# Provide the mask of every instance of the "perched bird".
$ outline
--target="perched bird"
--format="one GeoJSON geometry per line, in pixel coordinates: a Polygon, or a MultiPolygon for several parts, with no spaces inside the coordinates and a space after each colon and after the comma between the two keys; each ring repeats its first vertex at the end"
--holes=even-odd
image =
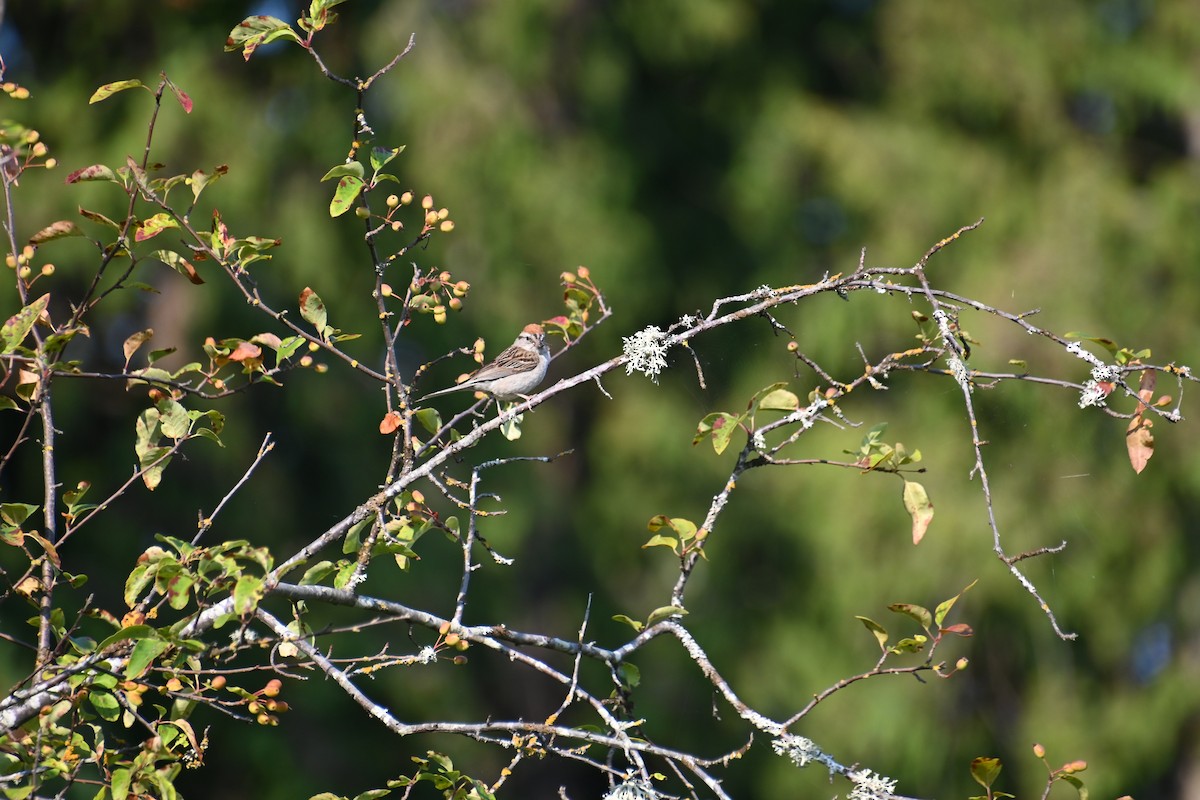
{"type": "Polygon", "coordinates": [[[543,329],[539,324],[528,324],[522,331],[513,344],[468,378],[455,386],[428,394],[421,400],[426,400],[460,390],[481,391],[491,395],[501,401],[509,401],[526,397],[544,380],[550,357],[543,329]]]}

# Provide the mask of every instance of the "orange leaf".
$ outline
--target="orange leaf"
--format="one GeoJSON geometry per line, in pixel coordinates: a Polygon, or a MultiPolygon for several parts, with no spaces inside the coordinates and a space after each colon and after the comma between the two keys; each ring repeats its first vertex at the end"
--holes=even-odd
{"type": "Polygon", "coordinates": [[[1156,383],[1156,378],[1157,374],[1154,370],[1146,369],[1141,375],[1139,391],[1138,393],[1143,402],[1149,403],[1153,395],[1156,383]]]}
{"type": "Polygon", "coordinates": [[[390,411],[382,420],[379,425],[380,434],[387,435],[394,433],[402,424],[402,416],[396,411],[390,411]]]}
{"type": "Polygon", "coordinates": [[[227,357],[229,361],[242,362],[251,359],[255,359],[260,358],[262,352],[261,347],[246,341],[240,341],[232,352],[227,357]]]}
{"type": "Polygon", "coordinates": [[[1130,462],[1136,473],[1140,474],[1146,466],[1153,453],[1154,438],[1150,430],[1154,421],[1144,418],[1140,412],[1129,424],[1126,437],[1126,443],[1130,462]]]}

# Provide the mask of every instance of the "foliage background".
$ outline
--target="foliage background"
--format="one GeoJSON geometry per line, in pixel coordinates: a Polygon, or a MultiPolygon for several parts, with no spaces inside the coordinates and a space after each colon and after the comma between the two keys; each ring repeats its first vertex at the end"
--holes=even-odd
{"type": "MultiPolygon", "coordinates": [[[[1043,307],[1042,326],[1107,336],[1179,363],[1195,364],[1200,252],[1200,10],[1188,0],[916,3],[871,0],[403,2],[354,0],[317,45],[334,72],[367,75],[417,35],[417,49],[372,93],[366,114],[382,145],[406,144],[404,178],[451,209],[458,228],[415,258],[441,264],[477,288],[451,326],[413,325],[408,354],[413,365],[482,334],[494,353],[526,322],[556,313],[558,272],[587,263],[618,314],[552,378],[616,352],[620,336],[759,285],[807,282],[853,267],[865,245],[869,262],[909,265],[934,241],[983,215],[986,225],[936,258],[933,269],[959,292],[1017,311],[1043,307]]],[[[818,469],[752,473],[735,494],[690,597],[688,623],[747,701],[783,716],[836,679],[869,666],[876,643],[852,618],[900,600],[933,604],[980,578],[955,613],[978,631],[963,647],[972,668],[948,683],[870,682],[837,696],[801,729],[833,754],[898,778],[905,793],[951,797],[973,792],[966,766],[973,755],[1001,755],[1009,791],[1028,794],[1041,779],[1029,745],[1044,742],[1053,761],[1086,758],[1095,796],[1198,797],[1200,597],[1194,529],[1200,502],[1190,429],[1158,429],[1159,453],[1138,479],[1125,463],[1121,424],[1048,389],[1013,385],[979,396],[1001,523],[1015,549],[1071,541],[1067,551],[1028,568],[1078,642],[1057,641],[1039,610],[991,556],[979,488],[968,481],[969,435],[953,383],[898,376],[891,392],[851,403],[853,416],[922,451],[938,516],[925,543],[913,549],[897,486],[881,477],[818,469]]],[[[156,156],[174,172],[229,163],[231,173],[205,195],[244,233],[284,239],[263,285],[283,299],[312,284],[341,328],[371,331],[370,268],[356,219],[329,220],[323,173],[346,155],[354,98],[320,76],[299,48],[265,47],[249,64],[220,50],[230,26],[251,12],[294,18],[294,3],[172,2],[95,5],[61,0],[9,5],[0,38],[9,76],[32,88],[33,102],[3,112],[39,129],[64,168],[21,179],[19,239],[54,219],[119,201],[108,186],[62,187],[67,170],[141,151],[150,102],[135,92],[88,107],[97,84],[165,72],[197,102],[190,118],[171,107],[160,117],[156,156]]],[[[730,464],[689,443],[698,419],[795,370],[764,321],[696,342],[710,388],[701,391],[685,361],[656,387],[641,378],[612,378],[613,403],[586,387],[535,412],[519,444],[488,443],[495,453],[577,451],[553,466],[523,465],[493,477],[511,512],[485,532],[518,565],[481,574],[476,618],[572,637],[594,591],[590,636],[611,643],[625,633],[610,614],[640,617],[666,600],[671,559],[639,548],[653,513],[699,518],[730,464]]],[[[376,393],[335,366],[325,375],[296,375],[284,392],[256,391],[227,403],[229,449],[203,451],[171,469],[158,493],[129,498],[63,554],[105,599],[101,575],[124,575],[155,531],[184,536],[229,487],[211,476],[238,474],[267,430],[281,443],[215,533],[285,548],[345,514],[379,482],[387,456],[376,393]]],[[[477,757],[475,775],[495,774],[498,755],[451,740],[393,742],[325,686],[307,685],[278,731],[214,724],[209,766],[182,785],[188,796],[293,797],[325,788],[355,793],[399,774],[427,747],[477,757]]],[[[205,336],[254,335],[264,324],[214,284],[193,288],[167,269],[153,279],[162,296],[123,298],[80,355],[119,368],[121,340],[146,324],[193,356],[205,336]]],[[[368,689],[405,719],[490,707],[497,717],[545,714],[559,703],[558,691],[476,658],[468,693],[450,666],[383,675],[368,689]]],[[[121,390],[79,387],[59,416],[67,480],[113,486],[131,470],[134,405],[121,390]]],[[[813,301],[789,319],[811,355],[847,379],[859,371],[854,341],[873,353],[901,347],[913,333],[906,303],[813,301]]],[[[692,667],[664,647],[644,664],[638,711],[687,746],[714,753],[737,741],[733,722],[713,722],[710,697],[692,667]]],[[[962,319],[978,342],[972,366],[1001,368],[1011,357],[1080,380],[1084,365],[980,318],[962,319]]],[[[735,797],[829,793],[823,774],[796,771],[759,746],[728,778],[735,797]]],[[[449,608],[456,555],[434,549],[411,575],[375,575],[364,591],[449,608]]],[[[550,796],[572,768],[526,764],[510,784],[511,796],[550,796]]],[[[55,255],[63,285],[86,280],[87,251],[63,242],[55,255]]],[[[824,428],[811,438],[812,456],[838,457],[862,432],[824,428]]],[[[5,502],[36,496],[38,470],[27,465],[28,483],[0,487],[5,502]]],[[[0,647],[0,675],[8,686],[23,673],[17,650],[0,647]]],[[[379,358],[364,336],[361,358],[379,358]]]]}

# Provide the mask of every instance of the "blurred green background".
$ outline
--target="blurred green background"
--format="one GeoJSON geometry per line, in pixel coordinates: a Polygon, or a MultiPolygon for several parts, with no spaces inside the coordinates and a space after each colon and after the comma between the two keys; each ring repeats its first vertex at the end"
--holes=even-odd
{"type": "MultiPolygon", "coordinates": [[[[401,352],[410,367],[483,335],[493,355],[526,323],[560,311],[559,272],[586,263],[616,312],[612,320],[551,368],[553,379],[618,353],[622,335],[708,308],[715,297],[852,270],[865,246],[870,265],[910,266],[933,242],[982,216],[986,224],[936,256],[929,272],[942,287],[1015,312],[1041,308],[1038,324],[1154,349],[1154,362],[1195,363],[1200,249],[1200,9],[1193,0],[950,2],[759,0],[351,2],[316,47],[338,74],[367,76],[416,37],[416,48],[368,94],[365,112],[381,146],[408,145],[397,166],[406,187],[449,208],[458,228],[402,260],[444,267],[476,288],[444,328],[423,317],[407,329],[401,352]]],[[[941,655],[970,657],[970,669],[950,681],[872,680],[836,695],[796,728],[838,758],[898,778],[903,794],[949,798],[978,793],[967,772],[971,757],[995,754],[1006,763],[1000,788],[1030,797],[1045,778],[1029,747],[1043,742],[1052,764],[1086,758],[1092,796],[1200,798],[1200,555],[1195,534],[1200,501],[1192,428],[1157,426],[1158,454],[1140,477],[1126,463],[1122,422],[1078,407],[1072,393],[1016,384],[977,393],[998,518],[1010,552],[1068,541],[1064,554],[1023,563],[1076,642],[1059,641],[1035,603],[993,556],[958,388],[945,379],[896,374],[889,392],[851,397],[844,410],[863,430],[817,426],[795,456],[839,458],[875,423],[889,421],[888,439],[921,449],[937,516],[925,542],[914,549],[895,480],[819,467],[757,471],[742,478],[690,587],[688,624],[734,689],[762,712],[785,719],[835,680],[869,668],[878,650],[854,614],[912,633],[885,605],[902,600],[932,606],[979,579],[951,617],[977,629],[941,655]]],[[[166,73],[196,101],[193,115],[165,102],[153,152],[169,174],[230,165],[194,217],[202,225],[214,203],[237,234],[282,237],[283,248],[254,274],[276,307],[291,307],[306,284],[323,295],[335,327],[367,334],[346,348],[372,366],[381,361],[360,220],[327,217],[331,184],[318,181],[348,150],[356,101],[296,46],[266,46],[248,63],[221,48],[231,27],[251,12],[295,20],[300,4],[187,0],[121,4],[9,2],[0,37],[8,78],[31,88],[33,99],[2,113],[39,130],[62,167],[23,176],[17,198],[18,241],[82,205],[118,217],[124,204],[112,185],[62,186],[68,171],[141,153],[152,103],[141,91],[87,105],[98,84],[166,73]]],[[[630,633],[610,616],[642,617],[668,599],[674,560],[665,550],[640,550],[655,513],[701,520],[734,460],[690,444],[697,420],[713,409],[740,410],[754,390],[781,379],[803,395],[816,386],[761,319],[695,340],[708,389],[682,354],[657,387],[642,377],[610,376],[611,400],[585,385],[530,414],[520,442],[487,441],[478,458],[576,451],[553,465],[522,463],[487,475],[510,513],[488,521],[483,533],[517,565],[479,570],[467,619],[574,638],[592,593],[590,638],[613,647],[630,633]]],[[[229,418],[225,449],[196,449],[170,468],[158,492],[135,491],[66,549],[67,568],[94,574],[87,590],[116,610],[121,577],[157,532],[191,538],[198,512],[214,508],[270,430],[279,447],[221,517],[215,536],[251,539],[285,555],[354,508],[382,479],[390,445],[376,430],[384,409],[377,389],[334,363],[327,374],[294,374],[283,391],[263,387],[219,405],[229,418]]],[[[397,742],[318,678],[284,690],[293,710],[274,731],[233,725],[214,715],[208,766],[181,780],[187,796],[287,798],[328,789],[353,795],[409,770],[409,756],[442,749],[486,781],[507,756],[447,737],[397,742]]],[[[113,297],[71,355],[116,371],[124,336],[149,325],[192,360],[205,336],[249,336],[271,327],[216,279],[196,288],[165,268],[140,276],[163,294],[113,297]]],[[[403,719],[542,718],[561,703],[561,689],[478,652],[469,666],[397,670],[365,686],[403,719]]],[[[737,746],[746,734],[677,649],[660,639],[637,658],[645,680],[635,710],[660,741],[711,756],[737,746]]],[[[145,400],[118,387],[59,382],[62,477],[111,492],[133,469],[132,425],[145,400]]],[[[913,343],[908,302],[860,294],[845,302],[826,296],[780,313],[807,353],[842,380],[861,373],[856,341],[873,358],[913,343]]],[[[448,613],[457,587],[458,549],[431,538],[410,574],[377,564],[364,591],[448,613]]],[[[1086,365],[988,317],[964,314],[978,370],[1024,358],[1032,371],[1082,381],[1086,365]]],[[[733,797],[825,796],[837,790],[816,767],[800,771],[772,755],[763,738],[724,774],[733,797]]],[[[508,797],[599,796],[604,788],[580,766],[524,761],[504,789],[508,797]]],[[[87,285],[95,260],[79,241],[40,252],[59,266],[50,289],[64,299],[87,285]]],[[[0,498],[35,502],[40,481],[33,447],[0,498]]],[[[0,673],[8,686],[29,669],[18,649],[0,647],[0,673]]],[[[371,634],[397,652],[417,649],[400,627],[371,634]]],[[[450,382],[467,363],[439,368],[426,388],[450,382]]],[[[605,676],[584,670],[593,689],[605,695],[605,676]]],[[[10,600],[4,617],[28,613],[10,600]]]]}

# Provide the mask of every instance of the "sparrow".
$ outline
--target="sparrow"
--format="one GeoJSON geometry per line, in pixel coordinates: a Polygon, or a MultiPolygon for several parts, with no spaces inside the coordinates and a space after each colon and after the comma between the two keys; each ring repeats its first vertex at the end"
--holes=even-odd
{"type": "Polygon", "coordinates": [[[427,394],[421,400],[426,400],[460,390],[482,391],[501,401],[510,401],[523,398],[534,390],[544,379],[550,358],[543,328],[537,324],[530,324],[525,326],[512,345],[464,381],[452,387],[427,394]]]}

